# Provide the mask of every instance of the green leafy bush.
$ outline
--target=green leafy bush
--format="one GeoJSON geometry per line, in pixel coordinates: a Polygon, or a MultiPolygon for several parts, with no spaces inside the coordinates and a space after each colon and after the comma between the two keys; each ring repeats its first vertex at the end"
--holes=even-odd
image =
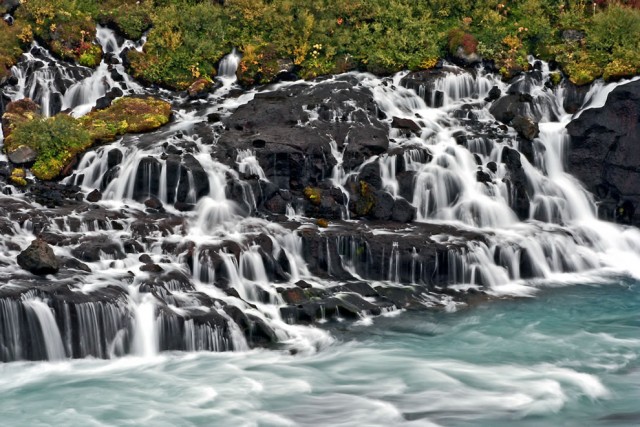
{"type": "Polygon", "coordinates": [[[89,134],[75,118],[62,114],[48,119],[38,118],[25,122],[16,127],[10,136],[5,141],[5,151],[10,152],[15,148],[25,145],[35,150],[39,154],[31,170],[38,179],[49,180],[58,176],[66,165],[79,153],[87,149],[93,143],[89,134]]]}

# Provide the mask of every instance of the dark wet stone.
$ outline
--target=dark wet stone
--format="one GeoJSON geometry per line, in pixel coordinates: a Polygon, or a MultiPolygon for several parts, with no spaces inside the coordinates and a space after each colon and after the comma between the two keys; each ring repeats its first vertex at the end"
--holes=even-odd
{"type": "Polygon", "coordinates": [[[34,162],[37,158],[38,152],[30,147],[22,145],[8,154],[8,157],[11,162],[17,165],[21,165],[30,164],[34,162]]]}
{"type": "Polygon", "coordinates": [[[38,238],[32,241],[29,247],[27,248],[18,255],[17,260],[20,267],[34,274],[39,275],[54,274],[59,271],[59,263],[51,247],[43,240],[38,238]]]}
{"type": "Polygon", "coordinates": [[[100,201],[102,197],[102,193],[99,190],[95,189],[94,189],[87,195],[86,200],[93,203],[100,201]]]}

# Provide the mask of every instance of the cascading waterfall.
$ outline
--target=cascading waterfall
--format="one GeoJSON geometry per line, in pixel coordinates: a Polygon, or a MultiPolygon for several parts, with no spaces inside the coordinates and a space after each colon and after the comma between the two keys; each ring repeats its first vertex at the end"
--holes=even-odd
{"type": "MultiPolygon", "coordinates": [[[[74,291],[69,303],[22,291],[22,279],[8,283],[21,291],[0,298],[0,357],[3,361],[122,356],[128,353],[148,358],[163,350],[206,351],[246,350],[258,342],[281,342],[303,352],[331,339],[313,327],[291,324],[302,315],[307,323],[333,315],[343,318],[354,294],[347,287],[329,299],[327,290],[367,282],[383,288],[398,285],[428,285],[430,289],[448,285],[451,289],[483,289],[493,295],[532,295],[537,284],[561,275],[605,268],[626,272],[636,264],[640,232],[597,220],[594,199],[562,168],[567,142],[565,127],[571,117],[562,109],[562,90],[543,87],[549,70],[543,67],[538,80],[512,82],[526,88],[533,98],[530,113],[541,118],[540,133],[533,142],[529,159],[510,128],[495,139],[472,127],[493,123],[485,98],[495,85],[506,94],[510,87],[494,76],[480,71],[469,73],[454,67],[435,82],[428,100],[424,88],[415,91],[401,86],[402,73],[389,80],[353,73],[359,85],[372,90],[377,107],[389,122],[395,117],[413,121],[419,129],[409,132],[395,128],[390,129],[391,149],[349,169],[345,152],[359,136],[347,134],[342,141],[332,140],[326,156],[332,156],[331,182],[345,197],[342,219],[349,222],[349,187],[366,166],[379,165],[381,188],[397,200],[404,195],[400,174],[412,173],[410,202],[416,210],[416,222],[454,228],[484,236],[471,242],[457,241],[444,233],[419,243],[424,246],[451,244],[448,250],[437,252],[435,266],[422,259],[417,246],[407,248],[400,243],[412,230],[373,230],[388,243],[380,257],[360,234],[333,236],[331,226],[320,232],[312,260],[302,237],[318,229],[310,218],[295,217],[304,224],[297,228],[250,216],[272,184],[255,149],[237,149],[227,165],[214,159],[222,126],[210,113],[225,117],[259,93],[256,89],[228,98],[241,57],[234,51],[221,60],[218,72],[223,88],[209,96],[206,111],[174,111],[174,122],[152,135],[129,136],[86,153],[65,183],[80,186],[86,193],[99,188],[103,199],[96,204],[110,213],[102,218],[90,209],[64,213],[47,231],[69,234],[80,246],[84,237],[101,238],[99,257],[92,257],[90,246],[74,252],[56,247],[56,256],[82,258],[86,267],[78,295],[74,291]],[[531,202],[524,219],[517,209],[514,171],[502,160],[517,152],[522,170],[521,183],[529,190],[531,202]],[[144,218],[167,212],[173,216],[155,229],[144,223],[144,218]],[[105,303],[83,297],[93,292],[105,294],[105,303]],[[325,301],[316,308],[309,303],[309,296],[325,301]],[[241,191],[243,197],[231,198],[231,191],[241,191]],[[436,281],[438,274],[447,276],[446,283],[436,281]],[[327,277],[313,273],[321,269],[327,277]]],[[[99,99],[117,87],[124,95],[147,91],[129,77],[121,63],[102,62],[95,71],[60,63],[36,45],[14,70],[18,83],[4,90],[11,100],[32,96],[48,115],[70,108],[77,117],[89,111],[99,99]],[[33,65],[44,58],[44,68],[33,65]]],[[[125,48],[139,48],[129,40],[119,44],[111,30],[98,28],[98,40],[106,54],[116,59],[125,48]]],[[[40,229],[36,218],[23,221],[13,237],[23,248],[40,229]]],[[[585,105],[598,106],[615,85],[593,85],[585,105]]],[[[355,112],[332,111],[329,122],[354,122],[355,112]]],[[[307,121],[296,125],[313,127],[320,116],[319,106],[308,107],[307,121]]],[[[381,313],[362,299],[362,313],[381,313]]],[[[69,284],[61,280],[56,292],[67,293],[69,284]]],[[[274,92],[292,82],[261,89],[274,92]]],[[[287,200],[288,215],[299,201],[287,200]]],[[[437,298],[424,294],[424,306],[437,298]]]]}

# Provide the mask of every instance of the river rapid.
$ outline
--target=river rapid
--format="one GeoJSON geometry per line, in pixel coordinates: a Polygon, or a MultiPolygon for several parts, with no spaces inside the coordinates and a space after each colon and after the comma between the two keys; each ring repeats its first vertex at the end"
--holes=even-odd
{"type": "Polygon", "coordinates": [[[127,357],[114,360],[82,360],[28,363],[20,362],[0,365],[0,408],[5,426],[87,426],[138,425],[171,426],[231,425],[242,426],[339,425],[378,426],[400,425],[485,426],[573,426],[598,425],[635,426],[640,422],[637,404],[640,398],[640,283],[621,279],[586,284],[541,289],[534,298],[491,301],[453,312],[409,312],[352,323],[337,322],[325,324],[315,335],[317,350],[295,354],[286,351],[262,350],[220,353],[164,353],[151,358],[127,357]]]}

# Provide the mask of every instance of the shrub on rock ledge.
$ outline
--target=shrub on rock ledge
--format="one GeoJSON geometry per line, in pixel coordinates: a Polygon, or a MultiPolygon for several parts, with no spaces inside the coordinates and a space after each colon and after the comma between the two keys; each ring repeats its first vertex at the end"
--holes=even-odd
{"type": "Polygon", "coordinates": [[[135,133],[151,131],[167,123],[171,113],[170,103],[154,98],[125,97],[115,100],[109,108],[92,112],[78,120],[62,113],[50,118],[42,118],[37,112],[37,105],[29,100],[23,100],[10,104],[3,118],[3,123],[8,123],[11,129],[10,135],[5,139],[3,148],[7,155],[27,147],[35,150],[37,154],[31,170],[36,177],[42,180],[51,180],[57,178],[72,164],[76,157],[97,142],[112,141],[122,134],[131,132],[135,133]]]}
{"type": "Polygon", "coordinates": [[[57,177],[62,171],[74,158],[77,154],[84,151],[91,146],[92,140],[88,132],[82,128],[77,120],[69,116],[61,114],[54,117],[46,119],[38,117],[18,125],[6,140],[4,148],[5,152],[10,153],[24,146],[30,147],[38,153],[34,164],[31,170],[36,177],[43,180],[49,180],[57,177]]]}
{"type": "Polygon", "coordinates": [[[89,132],[93,140],[97,142],[108,142],[125,133],[137,133],[148,132],[168,123],[171,113],[171,105],[165,101],[149,97],[123,97],[113,101],[110,107],[103,110],[94,111],[78,119],[89,132]]]}

